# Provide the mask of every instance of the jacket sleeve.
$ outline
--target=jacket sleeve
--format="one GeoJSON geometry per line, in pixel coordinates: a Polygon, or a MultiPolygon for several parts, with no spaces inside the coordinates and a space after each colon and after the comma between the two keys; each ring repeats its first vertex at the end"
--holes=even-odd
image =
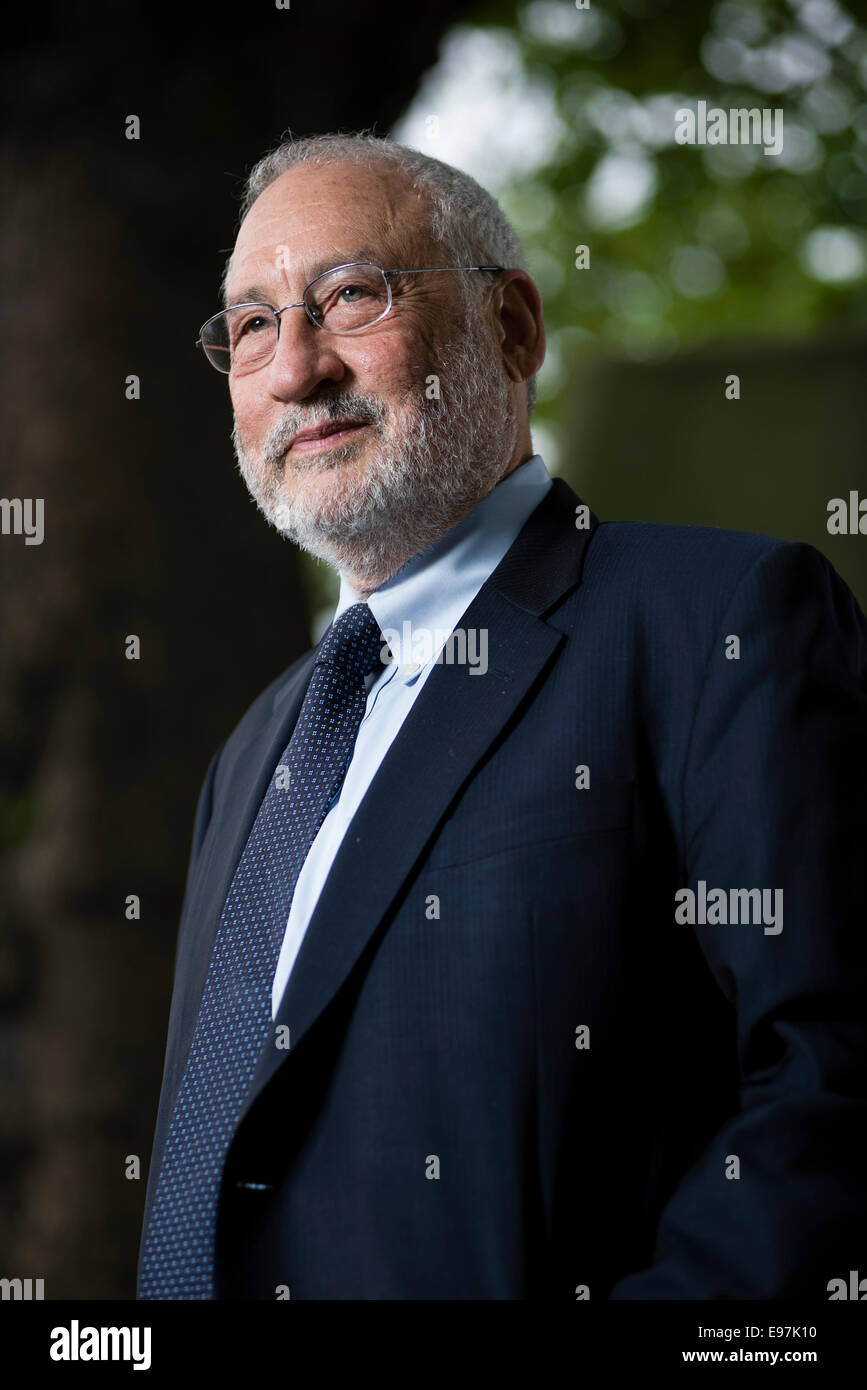
{"type": "Polygon", "coordinates": [[[676,925],[672,903],[672,931],[694,931],[714,977],[736,1011],[740,1105],[672,1194],[661,1216],[652,1266],[623,1278],[609,1295],[615,1299],[776,1299],[797,1296],[828,1299],[828,1281],[867,1267],[867,1052],[864,885],[867,874],[867,623],[851,592],[824,557],[811,546],[780,543],[759,557],[738,585],[708,656],[685,763],[680,847],[690,889],[752,889],[772,890],[759,923],[676,925]]]}

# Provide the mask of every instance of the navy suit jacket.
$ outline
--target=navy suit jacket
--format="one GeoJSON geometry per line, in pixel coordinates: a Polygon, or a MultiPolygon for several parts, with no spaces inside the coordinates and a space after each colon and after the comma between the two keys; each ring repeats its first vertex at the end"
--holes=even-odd
{"type": "MultiPolygon", "coordinates": [[[[631,523],[575,525],[579,497],[558,478],[460,622],[488,632],[488,673],[444,663],[434,667],[347,831],[310,923],[275,1021],[289,1028],[289,1048],[265,1045],[228,1153],[219,1200],[216,1248],[217,1297],[229,1299],[606,1299],[827,1299],[827,1281],[867,1265],[864,885],[867,760],[867,623],[850,591],[814,547],[723,530],[631,523]],[[783,930],[772,934],[756,923],[679,925],[674,894],[701,881],[712,888],[784,890],[783,930]]],[[[149,1208],[226,892],[266,787],[296,720],[312,669],[314,648],[260,695],[211,762],[200,797],[178,943],[164,1074],[147,1198],[149,1208]]]]}

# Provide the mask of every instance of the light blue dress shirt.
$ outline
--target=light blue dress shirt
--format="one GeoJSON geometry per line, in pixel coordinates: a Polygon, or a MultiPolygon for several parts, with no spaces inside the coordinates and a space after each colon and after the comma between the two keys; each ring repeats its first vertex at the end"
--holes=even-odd
{"type": "MultiPolygon", "coordinates": [[[[344,781],[313,842],[298,877],[272,987],[272,1018],[276,1013],[312,915],[344,835],[376,773],[434,665],[450,633],[457,628],[470,603],[511,546],[530,515],[552,486],[552,480],[540,455],[536,454],[498,483],[456,526],[411,559],[366,600],[390,646],[394,660],[369,678],[366,707],[344,781]]],[[[486,666],[487,634],[467,634],[466,660],[482,674],[486,666]]],[[[359,598],[341,572],[339,598],[332,622],[359,598]]],[[[444,657],[457,660],[460,646],[444,657]]]]}

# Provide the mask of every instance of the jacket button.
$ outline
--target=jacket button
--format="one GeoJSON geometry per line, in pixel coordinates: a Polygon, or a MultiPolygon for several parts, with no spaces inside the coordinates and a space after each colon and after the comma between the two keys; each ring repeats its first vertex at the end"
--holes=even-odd
{"type": "Polygon", "coordinates": [[[240,1180],[236,1180],[235,1185],[237,1188],[255,1191],[260,1191],[273,1190],[273,1184],[253,1182],[240,1180]]]}

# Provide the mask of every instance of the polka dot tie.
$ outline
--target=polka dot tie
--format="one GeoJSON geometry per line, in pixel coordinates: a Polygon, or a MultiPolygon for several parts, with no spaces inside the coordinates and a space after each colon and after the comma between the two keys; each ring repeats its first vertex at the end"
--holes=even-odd
{"type": "Polygon", "coordinates": [[[324,636],[294,731],[269,784],[232,881],[219,924],[191,1048],[172,1116],[143,1247],[138,1298],[145,1299],[214,1299],[214,1242],[217,1203],[224,1161],[245,1096],[271,1027],[271,988],[297,878],[312,843],[344,779],[366,703],[365,677],[382,669],[383,638],[369,605],[360,601],[344,611],[324,636]]]}

